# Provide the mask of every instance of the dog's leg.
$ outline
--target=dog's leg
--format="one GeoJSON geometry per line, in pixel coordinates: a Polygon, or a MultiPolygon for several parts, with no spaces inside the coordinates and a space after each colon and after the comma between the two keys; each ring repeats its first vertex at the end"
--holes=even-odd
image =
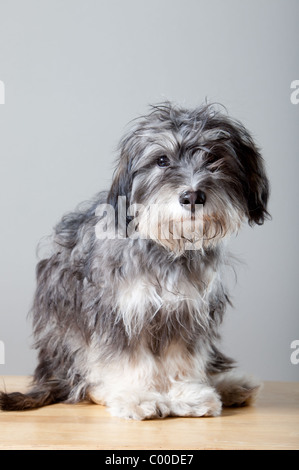
{"type": "Polygon", "coordinates": [[[174,416],[218,416],[221,412],[222,404],[219,396],[216,390],[210,385],[206,371],[206,367],[208,356],[204,344],[192,353],[188,352],[184,343],[179,343],[169,349],[164,364],[164,369],[169,375],[169,387],[167,395],[169,402],[170,410],[170,414],[174,416]]]}
{"type": "Polygon", "coordinates": [[[244,406],[249,405],[256,399],[261,387],[261,383],[256,379],[246,375],[241,375],[233,371],[215,374],[210,377],[210,381],[216,389],[220,396],[223,406],[229,407],[236,406],[244,406]]]}
{"type": "Polygon", "coordinates": [[[129,419],[142,420],[146,419],[163,418],[171,413],[165,397],[159,386],[158,372],[156,362],[152,356],[141,350],[138,358],[133,359],[124,355],[120,358],[118,362],[111,363],[97,371],[93,371],[93,384],[89,387],[88,394],[91,401],[99,404],[106,405],[113,416],[129,419]],[[99,377],[100,381],[96,382],[94,377],[99,377]]]}

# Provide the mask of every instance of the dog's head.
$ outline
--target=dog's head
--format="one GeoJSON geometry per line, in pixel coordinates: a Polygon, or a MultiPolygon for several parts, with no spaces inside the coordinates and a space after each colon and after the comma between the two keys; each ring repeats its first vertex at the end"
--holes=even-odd
{"type": "Polygon", "coordinates": [[[135,122],[134,126],[121,142],[119,162],[107,201],[117,209],[118,196],[126,196],[130,216],[135,217],[134,226],[139,236],[152,239],[176,253],[181,253],[189,246],[203,248],[215,245],[221,239],[237,231],[243,221],[247,218],[250,225],[262,224],[268,215],[267,206],[269,187],[262,158],[251,136],[241,123],[230,118],[216,109],[215,105],[205,105],[193,110],[181,109],[167,103],[152,107],[151,113],[135,122]]]}

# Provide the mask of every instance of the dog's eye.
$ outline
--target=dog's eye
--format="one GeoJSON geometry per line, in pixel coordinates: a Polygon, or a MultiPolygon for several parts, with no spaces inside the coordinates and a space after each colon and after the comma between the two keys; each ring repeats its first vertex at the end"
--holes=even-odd
{"type": "Polygon", "coordinates": [[[157,158],[157,165],[160,167],[166,167],[170,166],[170,161],[168,157],[164,155],[165,156],[161,156],[157,158]]]}

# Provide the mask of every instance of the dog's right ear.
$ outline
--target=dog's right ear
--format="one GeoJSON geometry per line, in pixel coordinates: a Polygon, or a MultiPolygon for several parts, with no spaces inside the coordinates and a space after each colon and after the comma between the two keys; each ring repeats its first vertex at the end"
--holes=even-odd
{"type": "Polygon", "coordinates": [[[118,165],[115,171],[112,184],[107,198],[107,203],[112,205],[116,211],[117,210],[118,200],[118,196],[125,196],[128,200],[130,199],[131,191],[132,180],[128,166],[122,157],[121,157],[119,161],[118,165]]]}
{"type": "Polygon", "coordinates": [[[131,166],[132,159],[129,150],[128,139],[124,138],[120,144],[120,154],[117,166],[115,170],[111,187],[107,197],[107,203],[113,206],[115,213],[117,222],[118,218],[118,211],[119,197],[126,197],[126,208],[128,208],[130,204],[131,193],[132,187],[132,179],[131,166]]]}

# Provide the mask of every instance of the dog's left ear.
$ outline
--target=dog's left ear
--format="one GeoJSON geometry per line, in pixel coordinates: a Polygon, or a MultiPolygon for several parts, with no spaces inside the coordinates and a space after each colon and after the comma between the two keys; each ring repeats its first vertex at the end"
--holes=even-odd
{"type": "Polygon", "coordinates": [[[246,209],[248,221],[251,226],[255,224],[262,225],[266,219],[270,217],[267,209],[267,205],[269,196],[269,183],[264,166],[264,162],[259,150],[254,142],[252,137],[242,124],[237,123],[234,127],[232,142],[234,147],[235,153],[238,159],[240,172],[239,177],[242,184],[244,200],[247,207],[246,209]]]}

